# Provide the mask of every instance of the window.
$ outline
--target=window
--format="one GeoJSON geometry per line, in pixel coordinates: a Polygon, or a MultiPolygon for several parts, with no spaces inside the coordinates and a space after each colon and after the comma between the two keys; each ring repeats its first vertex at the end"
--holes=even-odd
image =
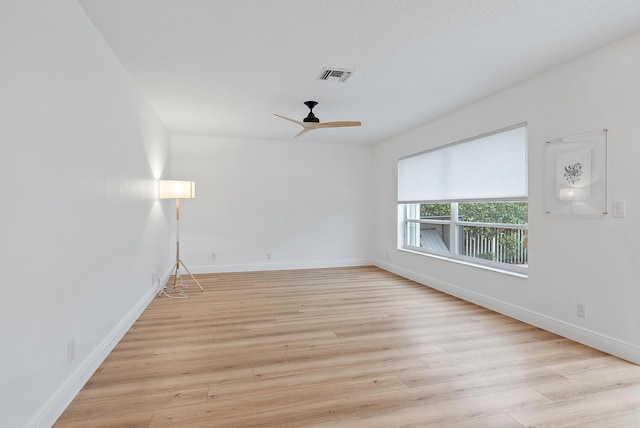
{"type": "Polygon", "coordinates": [[[402,248],[433,254],[485,266],[525,273],[528,265],[527,242],[527,208],[526,128],[523,124],[514,127],[401,159],[398,163],[398,197],[402,226],[402,248]]]}

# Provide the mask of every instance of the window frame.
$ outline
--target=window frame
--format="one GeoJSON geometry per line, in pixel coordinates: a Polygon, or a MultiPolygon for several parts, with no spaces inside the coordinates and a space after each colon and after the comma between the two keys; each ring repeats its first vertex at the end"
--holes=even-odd
{"type": "MultiPolygon", "coordinates": [[[[400,249],[416,252],[427,255],[431,255],[495,270],[512,272],[526,276],[528,272],[528,263],[520,265],[507,263],[465,255],[460,253],[459,245],[463,238],[462,234],[465,226],[470,227],[480,227],[517,230],[525,231],[524,236],[528,235],[528,223],[497,223],[460,220],[458,213],[458,204],[464,202],[448,202],[451,206],[451,216],[449,220],[435,219],[408,218],[408,209],[419,210],[419,204],[429,204],[438,202],[425,201],[421,202],[402,204],[402,244],[400,249]],[[413,245],[409,242],[416,241],[415,236],[411,237],[410,227],[414,224],[413,228],[422,224],[431,224],[445,226],[449,226],[449,233],[448,240],[450,244],[447,252],[434,249],[417,245],[413,245]]],[[[507,202],[524,202],[528,204],[528,200],[522,200],[502,201],[492,200],[472,201],[476,203],[507,202]]]]}

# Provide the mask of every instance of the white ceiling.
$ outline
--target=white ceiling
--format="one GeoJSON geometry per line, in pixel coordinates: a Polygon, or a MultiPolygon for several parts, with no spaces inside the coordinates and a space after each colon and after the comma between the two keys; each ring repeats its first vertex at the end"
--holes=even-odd
{"type": "Polygon", "coordinates": [[[578,56],[640,31],[640,0],[100,0],[78,0],[171,133],[281,140],[290,140],[302,128],[272,115],[276,113],[301,120],[308,112],[302,101],[315,100],[320,103],[313,111],[323,122],[342,120],[362,121],[362,127],[316,130],[297,138],[303,141],[363,143],[375,143],[578,56]],[[315,80],[324,66],[355,70],[345,83],[315,80]]]}

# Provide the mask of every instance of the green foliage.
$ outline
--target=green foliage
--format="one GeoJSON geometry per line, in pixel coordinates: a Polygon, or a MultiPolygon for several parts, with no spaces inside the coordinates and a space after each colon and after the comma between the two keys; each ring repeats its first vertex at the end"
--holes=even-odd
{"type": "Polygon", "coordinates": [[[517,236],[513,233],[509,233],[510,231],[503,230],[503,232],[501,233],[499,241],[504,246],[507,257],[515,257],[518,246],[522,244],[517,238],[517,236]]]}
{"type": "Polygon", "coordinates": [[[492,252],[487,252],[479,254],[476,256],[481,259],[496,261],[497,259],[496,255],[492,252]]]}
{"type": "Polygon", "coordinates": [[[438,203],[434,204],[420,204],[420,217],[450,217],[451,213],[451,204],[447,203],[438,203]]]}
{"type": "Polygon", "coordinates": [[[527,202],[488,202],[486,203],[458,203],[458,210],[459,218],[466,221],[475,222],[500,223],[513,224],[525,224],[527,217],[527,202]]]}

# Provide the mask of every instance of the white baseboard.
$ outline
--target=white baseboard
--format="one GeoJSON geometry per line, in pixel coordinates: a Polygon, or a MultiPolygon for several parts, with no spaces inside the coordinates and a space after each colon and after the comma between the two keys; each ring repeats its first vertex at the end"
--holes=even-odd
{"type": "Polygon", "coordinates": [[[151,288],[89,356],[85,359],[40,409],[29,422],[26,426],[35,428],[46,427],[51,427],[98,368],[137,319],[166,283],[171,271],[165,273],[157,284],[151,288]]]}
{"type": "Polygon", "coordinates": [[[451,295],[537,327],[629,361],[640,365],[640,347],[630,343],[557,319],[487,296],[469,290],[437,279],[396,266],[384,261],[376,260],[374,264],[383,269],[445,293],[451,295]]]}
{"type": "MultiPolygon", "coordinates": [[[[229,264],[225,265],[219,264],[195,266],[187,266],[190,271],[194,274],[236,272],[264,271],[277,270],[287,270],[304,269],[327,268],[363,266],[374,265],[374,259],[343,259],[341,260],[302,261],[300,262],[280,262],[274,261],[261,263],[245,264],[229,264]]],[[[181,269],[182,274],[186,273],[181,269]]]]}

